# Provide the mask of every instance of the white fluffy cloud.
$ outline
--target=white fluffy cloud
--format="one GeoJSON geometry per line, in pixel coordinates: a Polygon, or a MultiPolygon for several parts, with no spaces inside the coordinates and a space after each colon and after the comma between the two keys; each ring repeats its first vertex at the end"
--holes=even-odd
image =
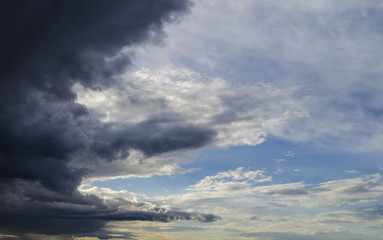
{"type": "Polygon", "coordinates": [[[252,187],[253,184],[258,183],[271,181],[272,177],[264,175],[264,171],[259,170],[257,171],[244,170],[244,167],[240,167],[235,170],[231,170],[226,172],[220,172],[214,176],[208,176],[201,180],[196,184],[189,187],[188,190],[205,193],[210,192],[216,192],[232,194],[233,193],[248,193],[248,194],[253,192],[252,187]]]}

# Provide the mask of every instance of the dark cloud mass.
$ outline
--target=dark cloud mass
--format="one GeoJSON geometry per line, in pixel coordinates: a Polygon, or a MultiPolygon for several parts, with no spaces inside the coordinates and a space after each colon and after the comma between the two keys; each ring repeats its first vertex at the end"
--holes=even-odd
{"type": "MultiPolygon", "coordinates": [[[[96,158],[100,161],[111,161],[129,156],[129,149],[136,149],[149,156],[173,150],[198,147],[210,141],[214,133],[198,126],[178,124],[163,127],[157,121],[141,123],[137,126],[127,126],[117,123],[101,123],[89,114],[86,106],[76,103],[76,95],[71,88],[77,83],[89,88],[101,90],[118,83],[116,76],[127,68],[131,62],[128,55],[119,53],[122,48],[153,40],[153,36],[161,36],[161,27],[166,22],[170,22],[187,11],[190,4],[185,0],[33,0],[0,0],[0,175],[0,233],[20,234],[24,233],[63,234],[83,233],[99,230],[108,220],[134,220],[167,221],[178,219],[196,219],[202,221],[213,221],[215,216],[203,216],[180,212],[139,211],[123,210],[117,205],[109,205],[96,196],[83,196],[76,190],[84,176],[90,172],[87,168],[71,168],[69,164],[73,159],[81,162],[81,156],[96,158]]],[[[123,203],[126,208],[131,203],[123,203]]]]}

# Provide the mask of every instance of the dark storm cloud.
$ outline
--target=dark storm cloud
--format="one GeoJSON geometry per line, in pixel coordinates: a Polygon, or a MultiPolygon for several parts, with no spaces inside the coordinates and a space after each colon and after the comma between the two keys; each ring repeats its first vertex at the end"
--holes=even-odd
{"type": "MultiPolygon", "coordinates": [[[[131,233],[123,232],[113,232],[99,231],[101,232],[97,232],[90,234],[83,235],[82,237],[95,237],[102,240],[115,239],[137,239],[138,236],[131,233]]],[[[81,236],[80,234],[79,236],[81,236]]]]}
{"type": "Polygon", "coordinates": [[[96,231],[110,220],[133,220],[166,221],[177,219],[195,219],[207,222],[216,217],[202,216],[179,212],[148,212],[121,210],[116,206],[110,206],[95,196],[83,196],[76,190],[82,179],[90,170],[85,168],[73,168],[68,164],[74,159],[81,161],[79,156],[94,157],[100,161],[111,161],[128,156],[129,150],[136,149],[149,156],[175,150],[199,147],[210,141],[214,133],[201,127],[180,124],[164,127],[155,122],[142,123],[135,126],[127,126],[117,123],[103,124],[89,114],[86,106],[76,103],[76,95],[71,88],[77,83],[89,88],[101,90],[119,83],[116,77],[130,64],[130,57],[120,52],[123,47],[130,46],[153,40],[155,36],[161,36],[161,28],[164,23],[172,21],[189,9],[189,3],[185,0],[45,0],[0,0],[0,190],[0,231],[11,232],[58,234],[96,231]]]}
{"type": "Polygon", "coordinates": [[[124,156],[128,155],[129,148],[133,148],[142,152],[148,156],[151,156],[160,153],[180,149],[194,148],[203,146],[212,140],[215,134],[212,130],[201,127],[190,125],[181,124],[170,119],[154,119],[150,121],[146,121],[130,127],[124,125],[112,124],[99,130],[95,136],[95,141],[92,147],[92,152],[96,153],[108,159],[112,159],[116,157],[115,154],[119,154],[124,156]]]}
{"type": "Polygon", "coordinates": [[[1,117],[0,133],[1,151],[1,177],[6,179],[15,178],[38,180],[46,186],[56,190],[70,190],[77,186],[81,178],[80,170],[70,169],[67,165],[71,154],[92,145],[94,130],[102,128],[101,124],[89,116],[86,107],[74,102],[76,96],[72,89],[73,84],[77,82],[90,87],[103,87],[116,83],[112,76],[121,70],[119,66],[126,66],[126,59],[117,63],[106,58],[111,58],[123,47],[139,43],[147,39],[150,31],[159,32],[164,21],[171,20],[172,16],[187,9],[187,3],[183,1],[107,1],[103,0],[87,1],[71,1],[63,0],[49,1],[41,0],[37,1],[1,0],[1,25],[0,32],[1,38],[0,103],[1,117]]]}
{"type": "Polygon", "coordinates": [[[171,19],[177,11],[182,11],[186,9],[187,5],[185,1],[179,0],[172,1],[166,0],[159,1],[143,0],[126,1],[118,0],[113,2],[102,0],[87,1],[89,0],[72,1],[58,0],[53,1],[47,0],[32,1],[20,0],[1,0],[1,14],[2,26],[0,30],[1,38],[2,65],[1,76],[6,78],[6,85],[19,85],[13,81],[26,81],[35,87],[51,93],[58,97],[69,99],[73,97],[73,93],[70,89],[73,82],[78,81],[87,86],[97,86],[98,82],[104,85],[110,82],[109,77],[126,66],[129,60],[125,58],[112,58],[112,61],[105,58],[114,56],[121,47],[139,43],[147,39],[151,31],[159,32],[163,22],[171,19]],[[19,79],[27,76],[29,79],[19,79]]]}
{"type": "Polygon", "coordinates": [[[211,214],[202,214],[194,212],[188,212],[168,210],[162,208],[154,207],[148,203],[132,201],[121,198],[103,200],[94,195],[82,195],[76,192],[70,196],[64,196],[52,191],[46,189],[40,188],[39,184],[23,183],[19,181],[19,184],[5,194],[0,195],[3,205],[0,206],[1,213],[0,218],[0,232],[5,232],[9,234],[41,233],[54,235],[61,234],[70,234],[87,233],[96,231],[103,227],[109,221],[154,221],[167,222],[175,220],[197,220],[203,222],[209,222],[217,220],[218,217],[211,214]]]}

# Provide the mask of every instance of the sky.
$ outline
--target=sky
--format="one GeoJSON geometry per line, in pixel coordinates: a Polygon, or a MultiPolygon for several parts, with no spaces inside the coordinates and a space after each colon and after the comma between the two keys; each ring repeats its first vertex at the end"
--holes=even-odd
{"type": "Polygon", "coordinates": [[[41,240],[202,239],[308,240],[383,240],[383,93],[383,2],[378,0],[315,0],[113,0],[0,0],[0,232],[0,240],[41,240]]]}

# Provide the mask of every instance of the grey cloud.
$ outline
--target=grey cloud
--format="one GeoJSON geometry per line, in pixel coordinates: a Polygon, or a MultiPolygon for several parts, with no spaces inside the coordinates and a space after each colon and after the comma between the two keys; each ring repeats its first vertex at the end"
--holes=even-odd
{"type": "Polygon", "coordinates": [[[220,219],[216,216],[211,214],[206,214],[195,212],[188,212],[155,207],[151,203],[132,201],[124,198],[102,199],[94,195],[81,195],[78,191],[69,196],[42,188],[39,184],[32,185],[27,181],[23,183],[21,182],[16,186],[2,194],[0,199],[3,204],[0,207],[1,214],[0,219],[0,232],[4,232],[10,234],[23,234],[32,233],[56,235],[59,234],[68,234],[89,233],[97,231],[104,226],[109,221],[154,221],[167,222],[177,220],[196,220],[202,222],[211,222],[220,219]]]}
{"type": "Polygon", "coordinates": [[[262,194],[271,195],[276,198],[296,200],[307,206],[322,205],[330,205],[334,204],[341,205],[351,205],[366,202],[378,201],[382,195],[382,183],[380,182],[381,174],[375,174],[351,179],[346,179],[324,182],[321,183],[317,186],[312,187],[309,185],[295,183],[291,184],[274,185],[257,187],[255,190],[262,194]],[[304,198],[300,198],[300,196],[305,196],[304,198]]]}
{"type": "Polygon", "coordinates": [[[206,229],[205,228],[197,227],[187,227],[177,226],[175,227],[164,229],[156,227],[145,227],[144,229],[148,231],[155,232],[175,232],[192,231],[206,231],[206,229]]]}
{"type": "Polygon", "coordinates": [[[271,195],[280,195],[295,196],[304,195],[308,194],[308,191],[305,189],[281,189],[279,190],[275,190],[267,191],[266,194],[271,195]]]}
{"type": "Polygon", "coordinates": [[[371,192],[375,191],[374,190],[374,187],[378,187],[381,186],[381,183],[376,182],[376,180],[374,181],[362,182],[354,185],[343,190],[342,192],[346,194],[355,195],[371,192]]]}
{"type": "MultiPolygon", "coordinates": [[[[6,85],[12,85],[11,81],[24,76],[29,76],[24,81],[39,89],[49,92],[58,97],[69,99],[74,96],[70,89],[73,82],[78,81],[85,85],[95,87],[99,82],[103,85],[108,84],[112,75],[120,70],[121,66],[126,66],[127,60],[121,64],[105,58],[112,58],[122,47],[139,43],[147,40],[151,31],[160,32],[162,23],[169,20],[179,11],[184,11],[187,6],[186,2],[181,0],[175,1],[123,1],[119,0],[112,3],[103,0],[89,1],[84,0],[76,1],[65,1],[61,0],[51,1],[41,0],[37,2],[21,0],[12,1],[2,0],[2,16],[3,22],[1,30],[2,40],[1,44],[2,52],[1,62],[3,67],[0,75],[7,77],[6,85]]],[[[13,87],[18,88],[14,81],[13,87]]],[[[114,61],[122,61],[118,59],[114,61]]]]}
{"type": "Polygon", "coordinates": [[[131,212],[109,215],[99,217],[95,217],[95,219],[108,220],[128,221],[132,220],[132,221],[136,220],[145,221],[153,221],[168,222],[176,220],[197,220],[201,222],[211,222],[215,221],[220,218],[212,214],[200,214],[184,212],[181,211],[153,212],[131,211],[131,212]]]}
{"type": "Polygon", "coordinates": [[[110,125],[102,130],[98,131],[97,135],[95,135],[95,143],[91,146],[93,151],[94,152],[107,158],[116,158],[113,154],[124,151],[122,158],[126,157],[128,154],[127,149],[131,148],[142,151],[144,153],[149,156],[178,149],[184,149],[195,148],[203,146],[210,142],[213,138],[215,134],[212,130],[198,126],[188,125],[169,119],[162,119],[160,120],[152,120],[143,122],[136,125],[130,126],[115,124],[110,125]]]}
{"type": "Polygon", "coordinates": [[[362,208],[355,210],[356,215],[365,219],[366,220],[376,220],[383,219],[383,205],[373,205],[371,206],[362,208]]]}
{"type": "MultiPolygon", "coordinates": [[[[73,84],[77,82],[92,88],[103,87],[117,83],[113,76],[119,72],[101,69],[111,64],[107,58],[113,56],[119,49],[146,41],[150,31],[160,31],[162,23],[172,19],[172,15],[184,12],[189,4],[185,1],[113,1],[113,4],[104,0],[88,1],[83,0],[79,1],[31,1],[25,0],[1,1],[2,9],[1,16],[3,23],[1,29],[1,66],[0,75],[1,81],[0,108],[2,113],[0,119],[1,146],[0,159],[0,179],[27,179],[40,182],[52,189],[69,192],[78,185],[84,173],[83,169],[71,169],[67,164],[75,153],[92,150],[91,146],[95,144],[95,136],[110,134],[107,127],[90,116],[85,106],[74,102],[76,95],[72,90],[73,84]]],[[[114,150],[112,145],[110,151],[115,152],[127,151],[126,144],[118,143],[114,150]]],[[[142,145],[146,143],[144,139],[142,145]]]]}
{"type": "Polygon", "coordinates": [[[101,232],[96,232],[94,233],[81,235],[81,234],[78,236],[89,237],[96,237],[103,240],[112,239],[116,239],[114,238],[121,239],[137,239],[137,236],[131,233],[125,232],[116,232],[116,233],[104,231],[99,231],[101,232]],[[114,235],[111,234],[116,234],[114,235]]]}
{"type": "Polygon", "coordinates": [[[148,156],[176,150],[199,147],[209,142],[214,133],[206,129],[191,125],[180,124],[161,128],[159,124],[147,122],[132,126],[118,123],[102,123],[88,111],[87,106],[75,102],[77,96],[73,89],[75,83],[99,92],[119,84],[117,76],[130,66],[130,55],[120,52],[125,47],[131,47],[145,42],[159,40],[162,35],[162,24],[175,20],[189,10],[190,2],[186,0],[135,0],[131,1],[81,0],[0,0],[0,18],[2,22],[0,29],[0,66],[0,175],[0,232],[60,234],[98,231],[108,220],[133,220],[166,221],[178,219],[194,219],[202,221],[209,221],[214,218],[208,216],[178,212],[145,212],[129,209],[135,206],[124,203],[128,209],[120,212],[120,205],[110,206],[97,197],[82,195],[76,190],[84,176],[91,171],[83,165],[79,168],[74,167],[73,161],[96,161],[108,162],[128,156],[131,149],[137,149],[148,156]]]}

